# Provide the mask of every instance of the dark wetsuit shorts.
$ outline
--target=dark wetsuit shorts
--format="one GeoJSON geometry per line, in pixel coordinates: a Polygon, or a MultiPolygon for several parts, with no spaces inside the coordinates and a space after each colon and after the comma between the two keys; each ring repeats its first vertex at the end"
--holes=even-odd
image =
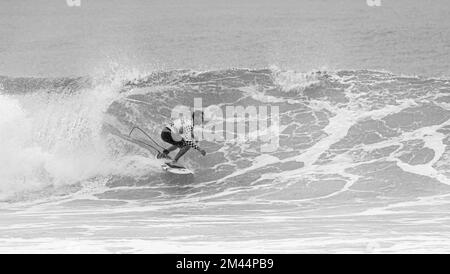
{"type": "Polygon", "coordinates": [[[181,148],[185,146],[184,140],[178,141],[173,140],[172,136],[171,131],[168,127],[166,127],[162,130],[161,135],[161,139],[166,142],[170,144],[174,145],[181,148]]]}

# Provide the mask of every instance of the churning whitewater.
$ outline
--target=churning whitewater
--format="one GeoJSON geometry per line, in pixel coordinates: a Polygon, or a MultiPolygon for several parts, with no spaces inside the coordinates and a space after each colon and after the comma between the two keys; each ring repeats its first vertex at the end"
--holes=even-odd
{"type": "MultiPolygon", "coordinates": [[[[320,248],[312,239],[320,239],[324,246],[339,246],[344,252],[347,245],[356,245],[367,251],[368,242],[347,234],[337,237],[352,224],[346,219],[355,218],[353,231],[367,231],[378,250],[403,249],[388,242],[399,237],[412,246],[417,243],[411,225],[424,226],[442,222],[448,226],[448,219],[442,215],[450,205],[450,121],[450,81],[446,79],[415,77],[394,74],[384,71],[356,70],[298,72],[273,69],[234,69],[198,72],[186,70],[160,71],[146,74],[118,75],[96,79],[87,77],[73,78],[0,78],[0,188],[1,210],[11,215],[9,221],[16,229],[3,225],[0,242],[4,252],[10,243],[16,245],[15,238],[32,237],[37,250],[73,248],[94,251],[116,250],[161,252],[172,250],[195,252],[207,245],[213,251],[229,250],[249,237],[252,244],[238,247],[244,251],[313,251],[320,248]],[[261,152],[259,140],[227,140],[201,143],[208,153],[206,158],[190,151],[182,162],[196,173],[188,180],[162,172],[153,152],[139,142],[131,142],[127,135],[133,126],[140,126],[158,141],[161,129],[176,105],[192,105],[195,98],[202,98],[204,105],[278,106],[280,118],[279,146],[274,152],[261,152]],[[51,243],[46,240],[46,235],[59,235],[64,230],[70,230],[71,236],[87,235],[88,240],[51,243]],[[126,239],[113,240],[125,219],[128,223],[126,239]],[[228,229],[218,234],[209,231],[219,223],[228,229]],[[261,226],[272,239],[261,242],[264,238],[258,232],[261,226]],[[29,210],[38,215],[30,221],[26,217],[29,210]],[[411,215],[411,210],[423,209],[421,214],[411,215]],[[104,236],[109,243],[96,244],[104,236]],[[374,226],[378,222],[386,223],[386,227],[374,226]],[[394,232],[390,235],[384,231],[388,227],[394,232]],[[176,241],[184,241],[184,246],[177,246],[176,241]],[[436,208],[432,212],[426,209],[432,205],[436,208]],[[276,226],[280,221],[286,225],[276,226]]],[[[427,239],[437,248],[444,243],[427,239]]],[[[431,231],[440,231],[442,227],[432,225],[431,231]]]]}

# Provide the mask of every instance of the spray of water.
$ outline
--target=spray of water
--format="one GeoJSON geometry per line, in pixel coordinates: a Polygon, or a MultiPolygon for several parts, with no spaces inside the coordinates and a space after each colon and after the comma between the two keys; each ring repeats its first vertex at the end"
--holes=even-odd
{"type": "Polygon", "coordinates": [[[109,137],[102,127],[109,105],[127,95],[122,88],[124,80],[137,77],[134,71],[114,71],[114,75],[95,80],[88,86],[75,90],[66,88],[61,90],[42,90],[16,95],[4,93],[0,95],[0,199],[6,199],[19,193],[34,191],[47,187],[57,187],[81,182],[96,177],[109,176],[120,173],[136,173],[136,162],[142,161],[137,166],[148,164],[144,157],[127,156],[125,151],[117,154],[117,147],[112,153],[109,137]]]}

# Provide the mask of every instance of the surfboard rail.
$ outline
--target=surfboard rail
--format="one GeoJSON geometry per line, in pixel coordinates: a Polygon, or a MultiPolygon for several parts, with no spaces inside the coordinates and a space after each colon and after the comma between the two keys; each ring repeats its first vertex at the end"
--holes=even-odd
{"type": "Polygon", "coordinates": [[[161,165],[161,168],[165,171],[172,174],[183,175],[193,175],[194,173],[194,172],[187,168],[182,166],[174,166],[169,164],[171,163],[165,163],[161,165]]]}

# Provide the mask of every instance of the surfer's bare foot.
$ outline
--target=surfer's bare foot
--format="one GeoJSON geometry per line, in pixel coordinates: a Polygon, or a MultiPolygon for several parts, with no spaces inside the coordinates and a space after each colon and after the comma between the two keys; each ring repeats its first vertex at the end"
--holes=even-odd
{"type": "Polygon", "coordinates": [[[173,160],[168,163],[171,165],[177,167],[183,167],[177,162],[179,161],[173,160]]]}

